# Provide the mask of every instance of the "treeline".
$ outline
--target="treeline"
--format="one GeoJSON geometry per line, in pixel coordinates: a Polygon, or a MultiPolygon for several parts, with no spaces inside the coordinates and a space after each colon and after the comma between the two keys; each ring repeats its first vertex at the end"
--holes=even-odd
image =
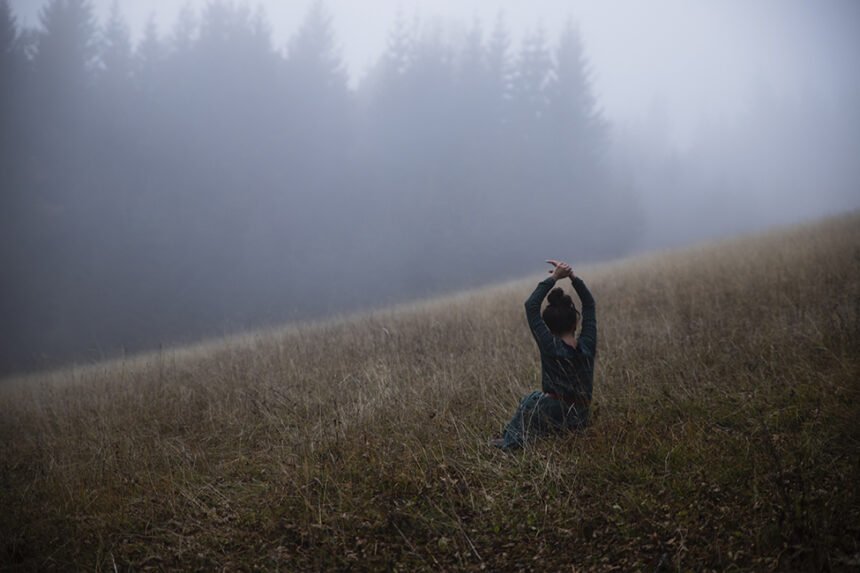
{"type": "Polygon", "coordinates": [[[0,262],[2,266],[0,372],[153,347],[246,327],[415,297],[533,270],[536,259],[551,255],[591,259],[625,251],[636,231],[637,210],[628,192],[610,180],[604,157],[609,132],[592,92],[581,40],[571,24],[553,42],[538,28],[515,47],[501,18],[486,32],[479,23],[462,35],[398,18],[385,52],[357,86],[351,90],[324,5],[315,2],[287,46],[273,46],[265,14],[226,1],[211,1],[198,13],[186,8],[167,34],[150,21],[140,41],[134,44],[116,2],[108,18],[99,24],[88,0],[49,0],[35,29],[20,29],[6,0],[0,0],[0,262]]]}

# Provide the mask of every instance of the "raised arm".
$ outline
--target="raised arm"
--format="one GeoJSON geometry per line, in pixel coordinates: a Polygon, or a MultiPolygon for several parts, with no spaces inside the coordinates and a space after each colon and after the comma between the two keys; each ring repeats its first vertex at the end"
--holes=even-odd
{"type": "Polygon", "coordinates": [[[569,265],[565,263],[551,260],[546,261],[555,267],[549,271],[551,276],[540,282],[525,304],[527,319],[530,329],[539,347],[542,352],[552,353],[556,347],[558,343],[541,317],[540,311],[543,300],[558,280],[571,275],[572,271],[569,265]]]}
{"type": "Polygon", "coordinates": [[[539,283],[525,303],[525,307],[526,315],[529,327],[540,349],[545,351],[551,349],[554,345],[553,336],[544,322],[540,314],[541,304],[548,293],[556,283],[556,279],[552,277],[548,277],[539,283]]]}
{"type": "Polygon", "coordinates": [[[571,280],[574,288],[581,301],[582,307],[582,327],[578,341],[578,345],[582,352],[594,356],[596,352],[597,338],[597,332],[595,302],[593,297],[583,281],[580,277],[571,276],[571,280]]]}

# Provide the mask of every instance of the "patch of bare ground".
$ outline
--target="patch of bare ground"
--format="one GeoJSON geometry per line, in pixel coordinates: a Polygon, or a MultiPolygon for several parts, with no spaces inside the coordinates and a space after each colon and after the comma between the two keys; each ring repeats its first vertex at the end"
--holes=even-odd
{"type": "Polygon", "coordinates": [[[0,568],[7,570],[317,570],[321,569],[466,570],[845,570],[860,565],[860,478],[858,390],[860,375],[860,215],[855,213],[808,225],[614,263],[577,268],[598,300],[599,350],[592,424],[583,432],[551,438],[513,456],[488,447],[523,395],[539,386],[539,360],[521,307],[536,278],[404,307],[0,383],[0,568]]]}

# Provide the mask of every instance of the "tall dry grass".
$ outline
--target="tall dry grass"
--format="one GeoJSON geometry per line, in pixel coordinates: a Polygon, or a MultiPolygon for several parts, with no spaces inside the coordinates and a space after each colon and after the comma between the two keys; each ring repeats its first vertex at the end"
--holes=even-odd
{"type": "Polygon", "coordinates": [[[0,566],[5,569],[54,570],[434,569],[661,570],[839,570],[860,564],[858,385],[860,365],[860,214],[851,214],[819,223],[682,250],[577,269],[598,300],[599,347],[592,424],[583,432],[552,438],[513,456],[488,447],[524,394],[539,387],[539,361],[521,306],[539,277],[385,311],[271,331],[198,346],[5,381],[0,386],[0,566]]]}

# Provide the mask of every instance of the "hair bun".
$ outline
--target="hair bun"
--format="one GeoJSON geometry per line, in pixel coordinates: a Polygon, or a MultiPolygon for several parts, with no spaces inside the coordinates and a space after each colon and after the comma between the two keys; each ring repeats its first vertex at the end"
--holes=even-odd
{"type": "Polygon", "coordinates": [[[565,294],[562,288],[556,287],[549,293],[548,297],[548,301],[551,306],[573,307],[573,303],[572,299],[569,295],[565,294]]]}

